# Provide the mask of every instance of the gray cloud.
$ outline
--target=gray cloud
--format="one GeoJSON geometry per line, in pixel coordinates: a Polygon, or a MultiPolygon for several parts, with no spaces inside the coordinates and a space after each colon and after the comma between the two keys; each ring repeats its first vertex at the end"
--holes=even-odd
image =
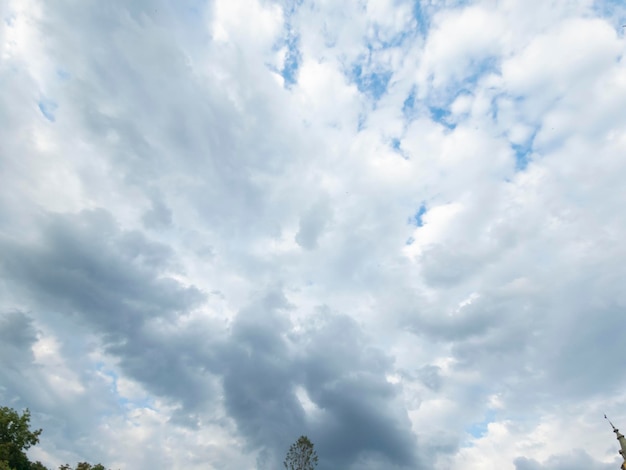
{"type": "Polygon", "coordinates": [[[319,442],[323,462],[330,468],[358,468],[357,462],[368,455],[375,455],[383,463],[401,468],[414,468],[418,466],[415,441],[407,417],[398,405],[397,398],[398,389],[386,381],[385,375],[392,371],[392,361],[379,350],[371,345],[352,318],[332,313],[323,308],[318,317],[314,319],[307,336],[301,339],[306,341],[303,369],[306,388],[310,397],[322,411],[322,416],[314,426],[315,432],[312,433],[319,442]]]}
{"type": "Polygon", "coordinates": [[[162,344],[165,332],[159,331],[159,324],[174,322],[177,315],[183,314],[198,305],[206,296],[195,287],[184,287],[161,273],[171,267],[172,252],[168,247],[148,240],[140,233],[120,230],[111,215],[102,209],[68,216],[50,215],[43,221],[39,241],[27,243],[5,238],[0,243],[7,256],[3,259],[1,267],[4,274],[23,295],[35,300],[38,309],[62,313],[102,335],[108,350],[120,357],[123,368],[132,376],[154,388],[154,392],[195,404],[202,395],[198,387],[202,381],[201,370],[186,367],[184,351],[176,352],[177,338],[169,338],[170,346],[162,344]]]}
{"type": "Polygon", "coordinates": [[[619,414],[625,405],[619,335],[625,277],[623,159],[624,90],[620,9],[612,6],[514,0],[497,5],[452,3],[416,7],[414,1],[349,3],[237,1],[42,2],[0,5],[0,143],[2,182],[0,186],[0,398],[16,406],[29,406],[46,433],[39,457],[49,462],[97,458],[117,468],[277,468],[290,444],[302,433],[314,439],[322,468],[483,468],[488,460],[513,469],[603,467],[605,429],[596,422],[599,408],[619,414]],[[297,82],[286,88],[278,71],[283,70],[285,35],[298,38],[297,82]],[[421,206],[429,207],[418,226],[406,222],[421,206]],[[374,71],[390,71],[388,85],[377,79],[374,71]],[[46,105],[54,105],[53,120],[41,114],[46,105]]]}
{"type": "Polygon", "coordinates": [[[320,201],[307,210],[300,219],[300,223],[299,230],[295,238],[296,242],[305,249],[316,249],[319,237],[322,235],[325,228],[328,224],[332,214],[329,206],[328,201],[320,201]]]}
{"type": "Polygon", "coordinates": [[[37,301],[38,307],[62,311],[102,336],[107,351],[118,357],[122,370],[156,394],[183,404],[176,423],[195,426],[197,414],[218,393],[212,378],[214,374],[222,377],[226,408],[252,447],[265,449],[269,465],[275,464],[284,450],[298,433],[310,433],[317,442],[326,468],[345,468],[371,455],[401,469],[415,464],[414,440],[397,398],[397,391],[384,378],[393,366],[391,360],[369,344],[352,319],[322,310],[301,334],[289,334],[291,326],[285,312],[292,308],[281,293],[271,293],[241,311],[231,326],[229,337],[217,339],[214,332],[194,329],[211,327],[210,323],[183,330],[173,325],[176,317],[195,307],[206,297],[194,287],[186,288],[158,273],[172,267],[170,250],[138,233],[122,231],[108,212],[97,210],[69,216],[48,216],[42,225],[40,241],[29,244],[4,238],[1,248],[11,254],[3,260],[3,271],[20,291],[37,301]],[[308,419],[295,393],[296,385],[304,386],[311,398],[323,412],[322,420],[308,419]]]}
{"type": "Polygon", "coordinates": [[[329,314],[324,308],[299,332],[290,334],[288,321],[279,312],[292,308],[281,293],[271,293],[240,313],[232,327],[232,332],[223,354],[224,386],[227,407],[242,431],[249,436],[251,443],[267,447],[271,452],[263,454],[262,468],[270,468],[280,463],[281,457],[296,435],[309,434],[317,446],[323,468],[357,468],[364,458],[373,454],[379,461],[402,468],[416,468],[415,440],[397,400],[397,390],[385,380],[385,373],[390,371],[391,361],[371,345],[350,317],[329,314]],[[302,386],[317,410],[306,412],[295,392],[297,386],[302,386]]]}
{"type": "Polygon", "coordinates": [[[32,319],[25,313],[18,311],[1,312],[0,321],[0,327],[1,351],[0,356],[4,365],[8,367],[17,367],[21,361],[31,359],[32,355],[31,348],[37,338],[36,331],[33,325],[32,319]]]}
{"type": "Polygon", "coordinates": [[[558,470],[576,470],[580,469],[605,470],[613,469],[619,467],[619,463],[613,463],[609,464],[596,461],[585,452],[581,450],[577,450],[568,455],[551,456],[546,462],[540,463],[535,460],[521,457],[514,460],[516,470],[541,470],[545,469],[558,470]]]}

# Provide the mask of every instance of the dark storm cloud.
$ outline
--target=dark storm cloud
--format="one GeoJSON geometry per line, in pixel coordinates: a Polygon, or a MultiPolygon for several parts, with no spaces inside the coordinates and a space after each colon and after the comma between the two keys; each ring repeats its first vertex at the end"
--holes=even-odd
{"type": "Polygon", "coordinates": [[[330,315],[325,308],[312,317],[305,327],[296,333],[288,330],[290,326],[283,312],[292,308],[280,292],[272,292],[242,311],[235,320],[224,354],[224,388],[226,403],[230,413],[237,421],[238,427],[248,438],[250,443],[263,446],[268,450],[258,464],[265,469],[277,464],[292,441],[301,434],[308,434],[315,444],[321,457],[320,466],[325,469],[356,468],[362,459],[373,456],[379,461],[398,468],[416,468],[416,444],[407,416],[396,401],[398,389],[386,381],[385,374],[391,370],[391,360],[370,344],[353,320],[343,315],[330,315]],[[296,394],[296,386],[302,386],[317,409],[307,416],[296,394]]]}
{"type": "Polygon", "coordinates": [[[400,467],[415,468],[417,464],[416,443],[406,413],[396,400],[399,389],[386,380],[386,374],[392,371],[392,359],[374,347],[352,318],[322,309],[301,339],[304,353],[301,361],[307,392],[311,398],[323,412],[321,418],[313,426],[313,435],[318,437],[321,449],[329,468],[343,468],[352,465],[365,455],[376,455],[388,464],[400,467]]]}
{"type": "Polygon", "coordinates": [[[237,421],[239,429],[245,434],[252,446],[267,446],[273,455],[269,455],[270,462],[282,453],[282,448],[304,430],[305,418],[303,410],[294,393],[294,386],[298,379],[298,371],[295,367],[286,341],[284,336],[289,326],[288,321],[280,311],[290,307],[281,292],[271,292],[239,313],[232,326],[231,334],[223,351],[223,382],[226,406],[231,416],[237,421]]]}
{"type": "MultiPolygon", "coordinates": [[[[176,422],[194,425],[194,414],[214,396],[213,375],[222,376],[225,406],[252,448],[264,449],[268,464],[279,460],[290,443],[301,434],[310,434],[319,447],[324,467],[329,469],[348,468],[369,455],[399,468],[412,467],[416,462],[415,443],[407,417],[397,402],[397,388],[386,381],[385,374],[392,370],[392,360],[370,344],[352,319],[322,310],[301,333],[290,333],[292,327],[287,314],[292,307],[280,291],[271,291],[240,312],[230,327],[230,336],[217,340],[213,331],[201,331],[210,324],[182,328],[175,326],[175,317],[197,307],[206,296],[201,292],[159,274],[172,266],[172,252],[164,246],[150,241],[140,233],[121,230],[107,211],[95,210],[72,215],[48,215],[35,239],[26,241],[3,237],[0,248],[7,254],[2,263],[2,271],[16,291],[36,301],[37,306],[75,319],[103,338],[108,351],[118,357],[123,371],[158,395],[171,399],[183,405],[176,422]],[[320,410],[320,418],[308,418],[295,393],[298,384],[303,387],[320,410]]],[[[33,337],[25,318],[15,315],[6,329],[21,332],[15,336],[31,342],[33,337]]]]}
{"type": "Polygon", "coordinates": [[[133,377],[150,387],[155,393],[177,399],[190,406],[202,400],[200,390],[204,380],[201,369],[196,363],[193,338],[180,339],[175,335],[164,333],[158,325],[175,324],[176,317],[199,305],[206,295],[194,287],[186,287],[160,273],[171,267],[172,252],[166,246],[147,240],[141,233],[121,230],[105,210],[94,210],[72,215],[50,215],[46,217],[37,236],[27,241],[6,237],[0,238],[0,249],[5,255],[0,266],[5,278],[20,296],[34,300],[39,311],[56,313],[76,320],[102,337],[109,351],[121,357],[121,366],[133,377]],[[190,348],[192,357],[191,362],[187,352],[190,348]]]}
{"type": "Polygon", "coordinates": [[[203,294],[195,288],[184,288],[171,278],[160,277],[158,269],[166,269],[171,261],[171,250],[166,246],[151,242],[139,233],[120,231],[110,214],[103,210],[96,210],[68,216],[50,215],[39,233],[40,239],[31,243],[4,237],[0,242],[6,255],[2,261],[2,268],[6,276],[15,281],[43,301],[50,301],[49,308],[62,309],[79,316],[82,320],[93,324],[113,341],[135,332],[149,319],[168,316],[185,311],[202,300],[203,294]]]}
{"type": "MultiPolygon", "coordinates": [[[[32,239],[5,238],[0,239],[0,249],[8,254],[0,266],[19,296],[37,308],[39,319],[45,321],[50,310],[70,328],[74,321],[103,339],[107,351],[117,358],[122,371],[159,397],[165,397],[182,406],[174,418],[176,424],[194,425],[202,408],[218,397],[213,377],[220,377],[225,407],[252,449],[262,449],[259,465],[279,465],[288,447],[300,434],[310,434],[319,447],[325,468],[334,469],[358,465],[372,456],[378,461],[403,467],[415,462],[414,441],[407,418],[396,399],[397,389],[386,382],[385,373],[392,369],[391,360],[370,346],[347,317],[338,322],[327,318],[296,341],[286,337],[291,327],[287,313],[289,307],[281,293],[270,293],[241,311],[231,325],[229,336],[218,338],[210,323],[180,327],[175,320],[203,303],[203,293],[161,274],[175,269],[176,254],[166,245],[153,242],[140,232],[121,230],[110,213],[100,209],[72,215],[47,215],[32,239]],[[303,386],[324,413],[320,421],[307,417],[294,391],[296,386],[303,386]],[[331,348],[344,357],[328,354],[331,348]]],[[[106,178],[115,188],[138,190],[150,204],[141,221],[151,230],[171,229],[178,215],[162,176],[186,183],[170,193],[199,214],[199,225],[227,235],[224,246],[236,248],[246,267],[255,263],[245,255],[246,244],[233,242],[232,235],[242,238],[277,233],[281,208],[274,203],[272,182],[302,158],[303,152],[282,136],[292,133],[291,119],[279,112],[281,96],[269,96],[258,86],[258,76],[246,58],[236,54],[196,57],[164,32],[180,34],[183,28],[161,11],[162,2],[150,9],[147,1],[126,7],[120,2],[112,2],[94,9],[65,1],[46,11],[44,26],[51,56],[68,75],[58,107],[79,125],[84,139],[95,144],[113,170],[106,178]],[[224,84],[194,69],[194,59],[220,64],[229,63],[236,75],[224,84]],[[239,108],[255,110],[252,119],[239,108]],[[92,27],[73,28],[69,21],[92,27]],[[249,75],[257,78],[243,83],[241,77],[249,75]]],[[[328,203],[307,204],[310,210],[303,213],[298,240],[306,249],[315,247],[331,215],[328,203]]],[[[98,188],[102,181],[92,181],[86,173],[84,183],[98,188]]]]}
{"type": "Polygon", "coordinates": [[[151,209],[145,213],[142,219],[143,222],[147,228],[158,229],[166,228],[172,225],[172,212],[165,203],[160,195],[153,195],[151,199],[151,209]]]}
{"type": "Polygon", "coordinates": [[[20,311],[10,311],[6,312],[0,312],[0,358],[3,368],[15,369],[32,360],[32,352],[31,348],[37,338],[37,333],[31,317],[20,311]]]}

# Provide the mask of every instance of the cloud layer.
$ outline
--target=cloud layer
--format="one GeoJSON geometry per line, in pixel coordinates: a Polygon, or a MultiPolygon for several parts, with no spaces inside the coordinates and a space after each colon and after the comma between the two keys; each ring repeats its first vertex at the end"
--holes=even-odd
{"type": "Polygon", "coordinates": [[[31,455],[49,465],[78,460],[102,461],[114,469],[278,468],[290,444],[304,433],[316,444],[322,469],[609,469],[619,464],[618,447],[602,414],[626,424],[626,379],[621,358],[625,268],[626,80],[625,7],[615,1],[423,1],[381,0],[334,2],[237,0],[101,2],[19,0],[0,5],[0,339],[0,400],[11,407],[29,407],[44,434],[31,455]]]}

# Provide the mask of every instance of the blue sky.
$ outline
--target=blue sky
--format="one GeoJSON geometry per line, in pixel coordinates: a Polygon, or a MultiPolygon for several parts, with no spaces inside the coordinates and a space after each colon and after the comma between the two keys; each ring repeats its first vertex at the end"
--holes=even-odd
{"type": "Polygon", "coordinates": [[[12,0],[0,5],[0,169],[0,404],[31,409],[34,425],[45,428],[40,442],[29,454],[52,467],[65,462],[100,461],[115,469],[278,469],[290,444],[304,433],[317,445],[321,470],[405,469],[606,470],[620,465],[617,444],[602,415],[607,412],[618,426],[626,426],[626,383],[618,334],[626,302],[624,232],[626,117],[625,9],[620,2],[579,0],[442,2],[383,0],[345,2],[225,0],[107,2],[106,7],[68,1],[12,0]]]}
{"type": "Polygon", "coordinates": [[[54,101],[46,100],[48,99],[44,99],[38,102],[38,106],[43,116],[49,121],[54,122],[55,120],[55,116],[54,114],[58,106],[54,101]]]}

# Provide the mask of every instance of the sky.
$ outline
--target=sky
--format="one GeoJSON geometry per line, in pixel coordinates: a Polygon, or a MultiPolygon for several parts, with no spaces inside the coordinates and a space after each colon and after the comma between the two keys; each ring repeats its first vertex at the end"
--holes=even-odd
{"type": "Polygon", "coordinates": [[[316,445],[320,470],[482,470],[607,470],[619,467],[618,443],[603,415],[626,429],[626,371],[624,360],[626,249],[626,4],[616,0],[135,0],[83,1],[5,0],[0,7],[0,405],[32,411],[32,425],[45,430],[28,456],[49,466],[80,461],[101,462],[114,470],[279,469],[290,444],[304,434],[316,445]]]}

